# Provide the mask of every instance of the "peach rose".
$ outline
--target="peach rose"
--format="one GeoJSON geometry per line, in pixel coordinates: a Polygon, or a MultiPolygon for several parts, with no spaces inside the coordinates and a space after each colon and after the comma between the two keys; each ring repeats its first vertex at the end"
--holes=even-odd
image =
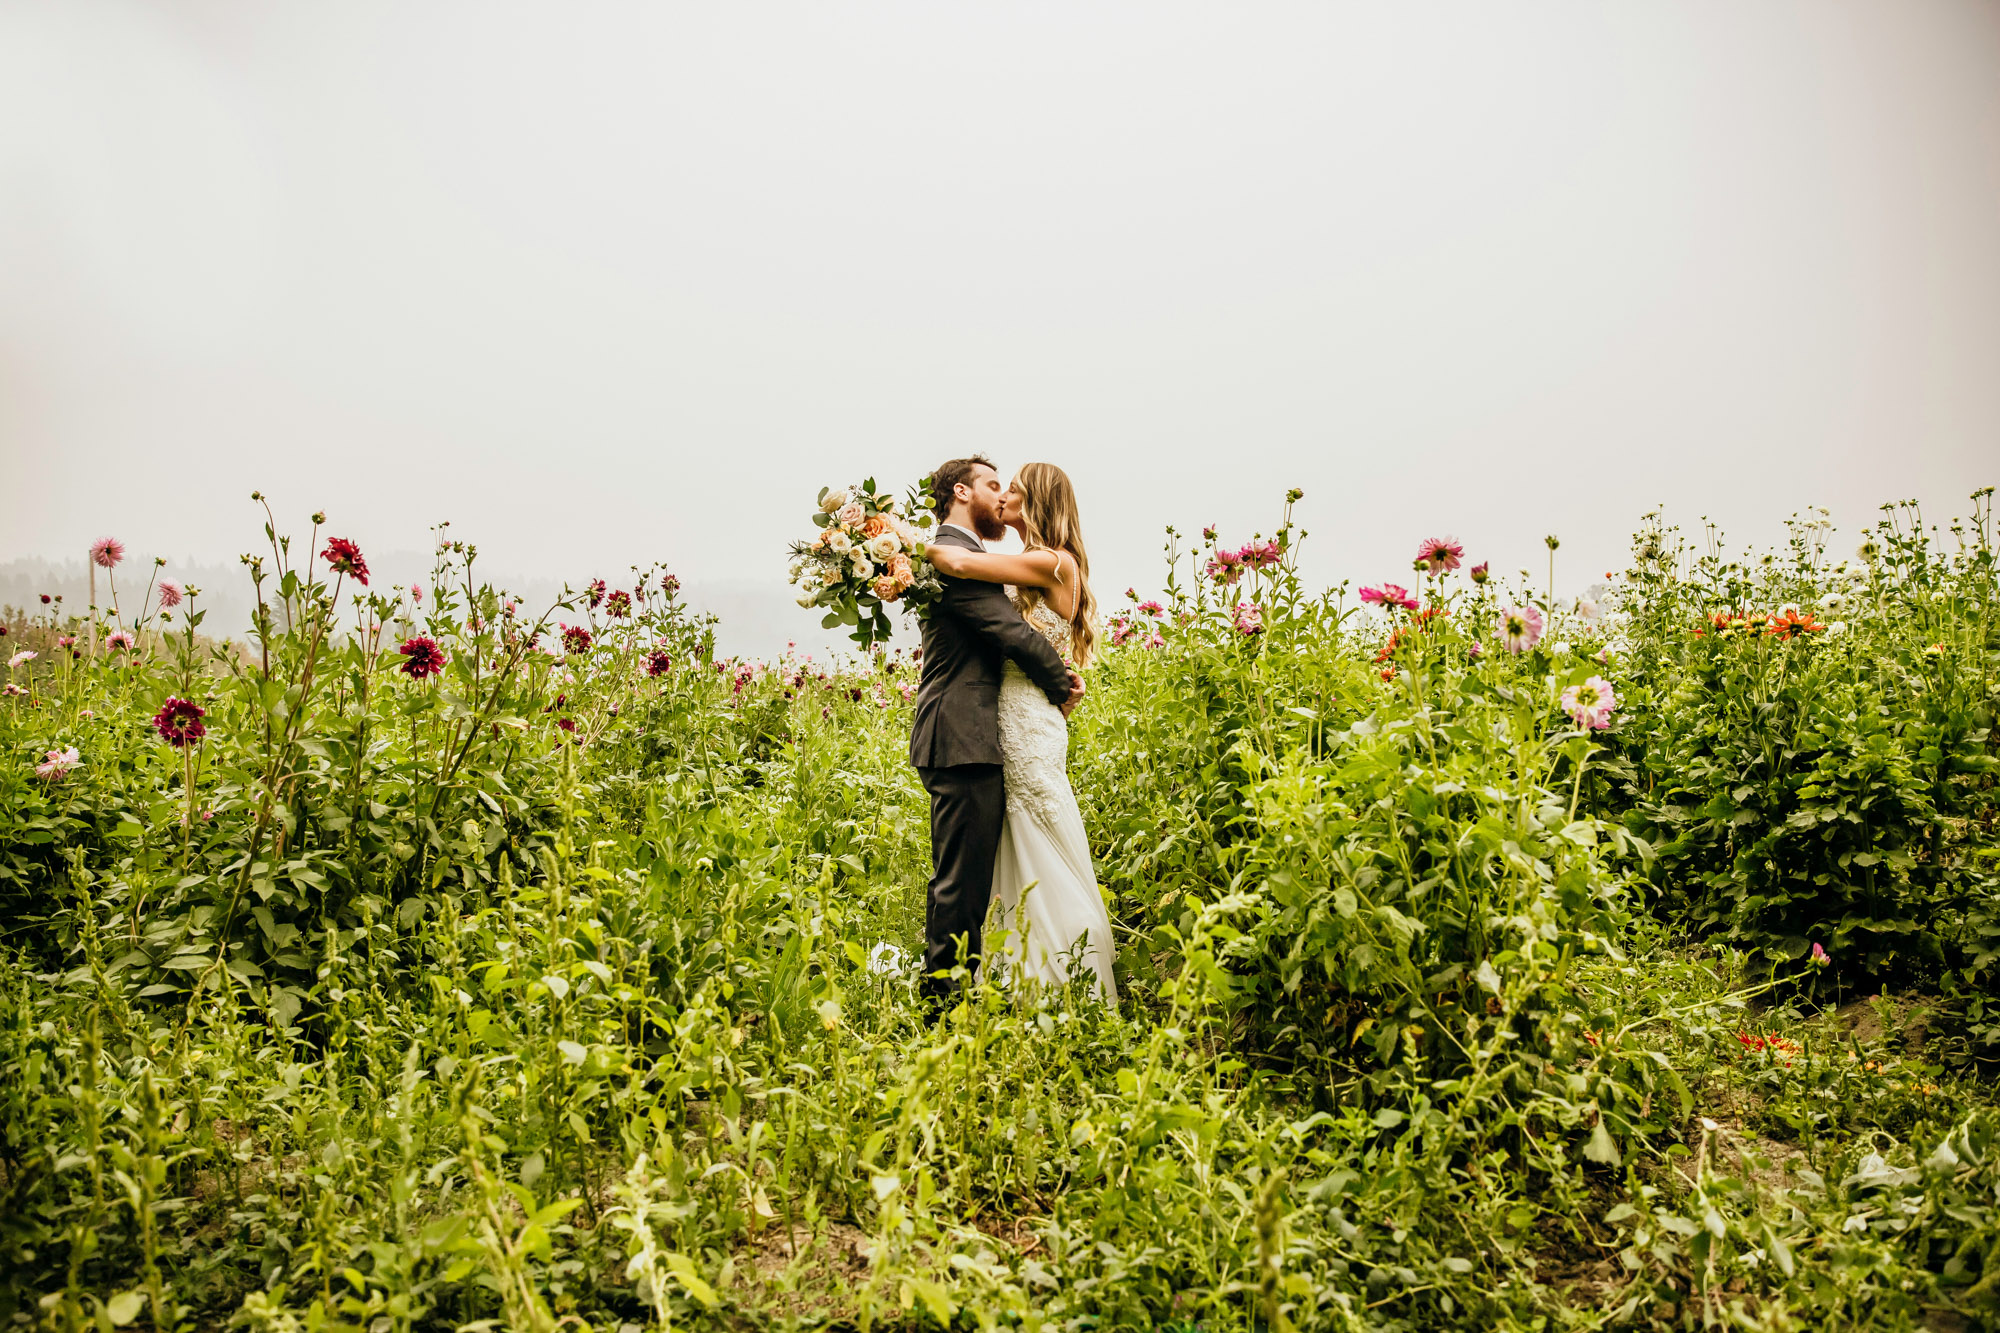
{"type": "Polygon", "coordinates": [[[862,536],[872,538],[886,530],[887,526],[886,520],[880,515],[875,515],[867,518],[862,527],[862,536]]]}
{"type": "Polygon", "coordinates": [[[885,602],[894,601],[904,587],[893,576],[884,575],[875,579],[872,585],[873,590],[878,599],[885,602]]]}

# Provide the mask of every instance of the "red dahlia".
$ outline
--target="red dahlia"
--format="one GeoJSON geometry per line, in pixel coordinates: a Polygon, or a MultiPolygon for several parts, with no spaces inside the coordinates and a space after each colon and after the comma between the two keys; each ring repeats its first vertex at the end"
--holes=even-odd
{"type": "Polygon", "coordinates": [[[581,654],[589,651],[592,640],[591,633],[585,627],[562,625],[561,636],[565,651],[570,654],[581,654]]]}
{"type": "Polygon", "coordinates": [[[662,591],[671,597],[681,586],[679,578],[670,572],[662,575],[660,583],[662,591]]]}
{"type": "Polygon", "coordinates": [[[163,739],[178,747],[184,747],[200,741],[205,735],[205,726],[201,720],[205,715],[205,710],[191,701],[170,696],[152,719],[152,725],[163,739]]]}
{"type": "Polygon", "coordinates": [[[668,673],[671,669],[672,661],[670,654],[665,649],[656,649],[648,653],[646,669],[649,677],[658,677],[668,673]]]}
{"type": "Polygon", "coordinates": [[[604,603],[605,614],[610,618],[619,619],[626,617],[630,612],[632,603],[630,594],[622,590],[609,592],[604,603]]]}
{"type": "Polygon", "coordinates": [[[406,657],[400,669],[411,678],[420,680],[441,672],[446,662],[445,653],[432,638],[420,636],[411,638],[401,644],[399,650],[406,657]]]}
{"type": "Polygon", "coordinates": [[[588,586],[587,605],[593,609],[599,605],[605,595],[607,585],[604,580],[600,578],[592,581],[588,586]]]}
{"type": "Polygon", "coordinates": [[[353,578],[364,587],[368,585],[368,570],[364,557],[354,541],[343,538],[331,538],[321,556],[335,572],[353,578]]]}

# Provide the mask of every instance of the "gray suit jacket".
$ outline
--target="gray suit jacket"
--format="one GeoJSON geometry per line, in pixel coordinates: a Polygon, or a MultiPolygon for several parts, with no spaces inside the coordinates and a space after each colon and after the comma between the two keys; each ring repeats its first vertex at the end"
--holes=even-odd
{"type": "MultiPolygon", "coordinates": [[[[1053,703],[1062,704],[1069,696],[1068,668],[1046,638],[1029,625],[998,584],[942,576],[944,594],[924,622],[922,634],[923,660],[910,749],[911,762],[919,769],[1002,762],[997,733],[997,703],[1004,660],[1012,658],[1053,703]]],[[[954,530],[941,528],[931,543],[978,549],[972,539],[954,530]]]]}

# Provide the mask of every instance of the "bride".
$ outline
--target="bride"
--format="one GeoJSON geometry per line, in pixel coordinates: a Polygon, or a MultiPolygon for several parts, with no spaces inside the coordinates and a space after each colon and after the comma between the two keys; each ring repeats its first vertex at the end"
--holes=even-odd
{"type": "MultiPolygon", "coordinates": [[[[1005,663],[998,708],[999,742],[1004,764],[1006,814],[995,864],[993,898],[1009,936],[1003,955],[1008,972],[1059,985],[1074,973],[1091,977],[1093,991],[1113,1006],[1117,1001],[1110,920],[1096,881],[1084,826],[1067,773],[1068,732],[1065,714],[1011,660],[1005,663]]],[[[1005,496],[1000,519],[1020,536],[1026,550],[1018,554],[973,551],[945,545],[930,545],[927,557],[945,575],[1013,586],[1021,613],[1078,671],[1088,666],[1095,644],[1094,609],[1076,499],[1069,477],[1052,463],[1030,463],[1021,467],[1005,496]]]]}

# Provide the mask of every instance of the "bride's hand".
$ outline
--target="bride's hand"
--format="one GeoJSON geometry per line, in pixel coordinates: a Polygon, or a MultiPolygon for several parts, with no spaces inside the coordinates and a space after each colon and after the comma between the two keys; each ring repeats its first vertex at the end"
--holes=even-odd
{"type": "Polygon", "coordinates": [[[925,555],[930,562],[941,574],[954,577],[961,576],[966,566],[967,552],[960,548],[943,544],[933,543],[926,546],[925,555]]]}

